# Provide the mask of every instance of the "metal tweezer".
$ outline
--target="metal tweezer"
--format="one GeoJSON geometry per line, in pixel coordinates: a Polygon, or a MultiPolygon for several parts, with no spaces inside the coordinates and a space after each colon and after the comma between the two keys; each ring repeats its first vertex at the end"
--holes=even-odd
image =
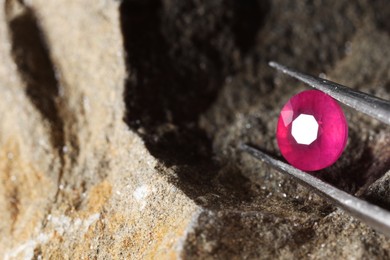
{"type": "MultiPolygon", "coordinates": [[[[241,144],[239,148],[256,158],[266,163],[275,169],[290,176],[302,184],[309,187],[322,197],[378,231],[390,237],[390,212],[384,209],[347,193],[313,176],[275,158],[256,148],[248,144],[241,144]]],[[[381,121],[386,124],[390,125],[390,102],[365,93],[360,92],[330,81],[302,73],[279,64],[275,62],[270,62],[269,65],[274,68],[313,87],[326,93],[342,103],[381,121]]]]}

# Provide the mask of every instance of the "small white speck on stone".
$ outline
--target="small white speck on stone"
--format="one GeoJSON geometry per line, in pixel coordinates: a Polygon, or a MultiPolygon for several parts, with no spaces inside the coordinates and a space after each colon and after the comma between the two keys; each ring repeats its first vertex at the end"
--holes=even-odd
{"type": "Polygon", "coordinates": [[[72,221],[70,218],[64,215],[60,215],[62,216],[55,217],[51,217],[51,223],[53,224],[54,228],[58,234],[62,235],[67,231],[68,231],[72,221]]]}
{"type": "Polygon", "coordinates": [[[7,156],[8,160],[12,160],[14,157],[13,153],[9,152],[8,154],[7,152],[7,156]]]}
{"type": "Polygon", "coordinates": [[[149,195],[150,191],[148,185],[142,185],[138,187],[137,187],[133,193],[133,195],[135,199],[140,205],[140,209],[143,210],[145,207],[147,203],[148,202],[144,199],[149,195]]]}
{"type": "Polygon", "coordinates": [[[84,220],[83,221],[82,223],[84,227],[84,233],[86,233],[91,225],[100,219],[100,215],[101,214],[97,213],[90,216],[90,217],[84,220]]]}
{"type": "Polygon", "coordinates": [[[39,145],[45,148],[48,148],[48,144],[47,144],[46,140],[42,139],[39,139],[38,144],[39,142],[39,145]]]}
{"type": "Polygon", "coordinates": [[[85,111],[89,111],[90,109],[90,102],[88,98],[89,97],[84,96],[83,99],[83,107],[85,111]]]}
{"type": "Polygon", "coordinates": [[[345,44],[345,54],[347,54],[347,55],[351,53],[352,51],[352,43],[349,41],[348,40],[345,44]]]}
{"type": "Polygon", "coordinates": [[[78,218],[74,220],[73,224],[76,229],[79,229],[82,223],[81,219],[78,218]]]}
{"type": "Polygon", "coordinates": [[[149,193],[149,187],[147,185],[143,185],[138,187],[137,187],[133,193],[134,198],[138,201],[142,201],[145,197],[146,198],[149,193]]]}

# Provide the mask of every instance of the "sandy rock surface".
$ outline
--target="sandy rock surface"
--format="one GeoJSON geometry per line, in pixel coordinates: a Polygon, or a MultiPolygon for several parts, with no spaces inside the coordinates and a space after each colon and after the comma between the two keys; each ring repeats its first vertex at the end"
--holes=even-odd
{"type": "MultiPolygon", "coordinates": [[[[279,157],[274,133],[279,110],[289,97],[307,87],[278,73],[267,66],[267,61],[274,60],[293,67],[390,100],[390,6],[386,0],[333,1],[253,0],[244,1],[224,0],[203,1],[193,0],[83,0],[30,1],[2,0],[0,7],[0,179],[0,259],[290,259],[294,258],[313,259],[390,259],[390,239],[332,206],[309,190],[237,150],[239,142],[250,142],[279,157]]],[[[390,210],[390,128],[366,116],[344,107],[349,123],[350,136],[346,151],[335,165],[314,175],[346,191],[390,210]]]]}

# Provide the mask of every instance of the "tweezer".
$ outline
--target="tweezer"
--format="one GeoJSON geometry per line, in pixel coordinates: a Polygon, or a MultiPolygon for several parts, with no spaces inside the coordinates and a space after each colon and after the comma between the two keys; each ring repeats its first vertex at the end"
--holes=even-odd
{"type": "MultiPolygon", "coordinates": [[[[313,176],[275,158],[260,150],[248,144],[241,144],[239,148],[244,151],[267,164],[278,171],[288,175],[302,184],[308,187],[322,197],[378,231],[390,237],[390,212],[384,209],[347,193],[313,176]]],[[[305,74],[271,61],[268,65],[292,77],[328,94],[340,102],[356,110],[364,113],[386,124],[390,125],[390,102],[362,92],[357,91],[342,85],[323,79],[305,74]]]]}

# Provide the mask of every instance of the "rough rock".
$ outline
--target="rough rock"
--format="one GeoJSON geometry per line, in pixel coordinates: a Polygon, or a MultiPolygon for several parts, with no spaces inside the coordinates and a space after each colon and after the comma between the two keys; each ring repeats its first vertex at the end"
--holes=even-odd
{"type": "MultiPolygon", "coordinates": [[[[0,219],[0,258],[9,259],[173,259],[269,259],[314,258],[386,259],[390,257],[390,239],[326,202],[309,190],[237,150],[239,142],[251,142],[280,158],[274,135],[279,110],[289,97],[307,87],[276,72],[266,65],[270,59],[390,100],[390,6],[386,0],[333,1],[251,0],[245,1],[223,0],[207,1],[183,0],[85,0],[29,1],[3,0],[0,6],[0,93],[0,219]]],[[[313,174],[337,187],[389,209],[390,128],[344,106],[349,123],[350,137],[346,151],[334,166],[313,174]]]]}

